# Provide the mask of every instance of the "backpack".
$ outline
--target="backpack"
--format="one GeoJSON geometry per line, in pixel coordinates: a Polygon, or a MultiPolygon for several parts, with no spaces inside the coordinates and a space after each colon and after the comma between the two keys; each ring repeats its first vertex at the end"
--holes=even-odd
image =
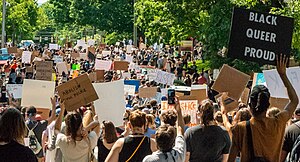
{"type": "Polygon", "coordinates": [[[31,129],[28,128],[26,124],[26,126],[29,132],[28,131],[29,144],[29,148],[36,154],[38,154],[40,152],[42,148],[33,130],[37,127],[38,123],[38,121],[35,126],[31,129]]]}
{"type": "MultiPolygon", "coordinates": [[[[295,141],[293,145],[292,151],[289,154],[286,160],[286,161],[291,162],[299,162],[300,160],[300,134],[295,141]]],[[[293,123],[299,128],[300,130],[300,125],[298,123],[293,123]]]]}

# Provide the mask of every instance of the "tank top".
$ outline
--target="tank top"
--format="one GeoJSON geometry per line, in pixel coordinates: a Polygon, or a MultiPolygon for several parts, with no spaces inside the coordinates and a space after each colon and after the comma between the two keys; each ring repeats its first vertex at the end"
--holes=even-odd
{"type": "Polygon", "coordinates": [[[108,155],[110,151],[110,150],[105,147],[103,143],[103,139],[101,138],[99,138],[98,141],[97,145],[98,147],[98,162],[105,162],[105,160],[108,155]]]}
{"type": "MultiPolygon", "coordinates": [[[[135,137],[129,136],[124,138],[124,142],[123,147],[119,155],[119,162],[126,162],[130,157],[136,149],[140,143],[143,138],[144,137],[135,137]]],[[[150,138],[146,137],[145,138],[143,142],[140,147],[135,154],[131,159],[130,162],[141,162],[145,156],[152,154],[151,148],[150,145],[150,138]]]]}

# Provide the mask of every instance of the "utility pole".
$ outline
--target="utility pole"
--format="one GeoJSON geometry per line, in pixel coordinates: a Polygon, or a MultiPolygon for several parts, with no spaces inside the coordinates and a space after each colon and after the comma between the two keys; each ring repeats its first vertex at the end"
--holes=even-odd
{"type": "Polygon", "coordinates": [[[137,30],[136,21],[135,6],[136,0],[134,0],[133,7],[134,22],[133,25],[133,38],[134,46],[137,47],[137,30]]]}
{"type": "Polygon", "coordinates": [[[5,40],[6,34],[5,29],[5,25],[6,11],[6,0],[2,0],[3,7],[2,16],[2,32],[1,47],[4,48],[5,46],[5,40]]]}

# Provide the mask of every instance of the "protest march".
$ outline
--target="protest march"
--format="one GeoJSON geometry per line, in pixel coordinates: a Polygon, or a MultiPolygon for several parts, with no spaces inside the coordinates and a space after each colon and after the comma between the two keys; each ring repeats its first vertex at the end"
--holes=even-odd
{"type": "Polygon", "coordinates": [[[209,61],[205,49],[206,44],[193,38],[178,40],[178,44],[148,43],[141,39],[136,45],[130,40],[119,40],[111,45],[101,40],[82,38],[62,44],[54,41],[46,44],[32,43],[25,45],[6,44],[1,50],[1,59],[5,54],[9,57],[0,61],[1,72],[0,123],[0,162],[173,162],[300,162],[300,63],[292,65],[292,45],[294,25],[294,19],[286,16],[282,16],[254,10],[233,7],[231,29],[229,35],[228,49],[219,49],[223,59],[239,60],[251,65],[257,63],[261,68],[250,73],[231,64],[223,64],[219,68],[204,66],[209,61]]]}

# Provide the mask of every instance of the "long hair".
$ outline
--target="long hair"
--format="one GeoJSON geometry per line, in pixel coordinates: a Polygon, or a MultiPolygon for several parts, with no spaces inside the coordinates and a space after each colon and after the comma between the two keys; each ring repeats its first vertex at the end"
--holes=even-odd
{"type": "Polygon", "coordinates": [[[105,132],[103,137],[109,145],[110,144],[116,142],[118,138],[117,135],[116,129],[114,125],[111,121],[103,121],[102,124],[102,130],[103,128],[105,132]]]}
{"type": "Polygon", "coordinates": [[[25,136],[25,121],[19,110],[18,110],[14,108],[10,108],[6,110],[5,111],[0,118],[0,141],[5,142],[18,141],[19,139],[23,139],[25,136]]]}
{"type": "Polygon", "coordinates": [[[202,101],[199,111],[202,113],[202,122],[204,125],[205,126],[209,126],[209,122],[212,121],[214,121],[214,108],[213,103],[209,100],[206,100],[202,101]]]}
{"type": "Polygon", "coordinates": [[[71,137],[71,138],[75,143],[76,139],[78,130],[79,130],[82,125],[82,117],[80,113],[76,112],[71,112],[73,113],[68,113],[65,118],[66,128],[66,135],[71,137]]]}

